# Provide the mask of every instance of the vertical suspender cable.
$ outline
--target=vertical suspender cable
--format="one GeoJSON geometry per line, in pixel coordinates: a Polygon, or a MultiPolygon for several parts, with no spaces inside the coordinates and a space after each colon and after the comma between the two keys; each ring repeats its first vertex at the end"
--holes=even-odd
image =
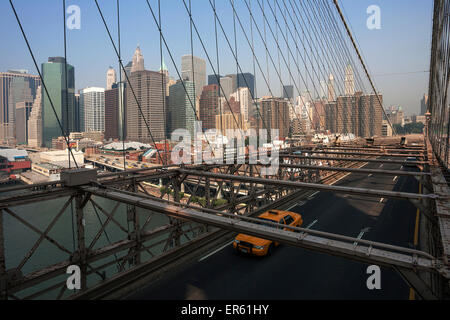
{"type": "Polygon", "coordinates": [[[125,85],[122,81],[122,71],[121,67],[122,63],[121,56],[121,46],[120,11],[120,7],[119,0],[116,0],[117,16],[117,21],[118,43],[118,51],[119,73],[119,83],[118,94],[119,104],[122,109],[117,111],[122,113],[122,134],[121,132],[122,140],[122,151],[123,159],[124,171],[126,171],[126,162],[125,139],[126,132],[125,127],[126,123],[125,114],[125,102],[124,91],[125,85]]]}

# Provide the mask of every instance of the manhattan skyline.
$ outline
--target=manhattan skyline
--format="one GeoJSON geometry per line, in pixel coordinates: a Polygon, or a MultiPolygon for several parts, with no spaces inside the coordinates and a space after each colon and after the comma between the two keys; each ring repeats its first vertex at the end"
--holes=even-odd
{"type": "MultiPolygon", "coordinates": [[[[424,72],[429,68],[429,60],[432,2],[399,0],[395,2],[383,0],[376,3],[381,8],[381,30],[368,30],[366,24],[368,16],[366,10],[372,1],[343,0],[342,5],[379,92],[383,92],[385,109],[391,105],[401,105],[407,114],[418,114],[420,109],[420,99],[428,90],[428,73],[424,72]]],[[[119,71],[116,57],[94,3],[88,2],[67,1],[67,6],[74,4],[79,5],[81,10],[81,30],[67,30],[67,59],[75,68],[76,90],[94,86],[106,87],[105,73],[110,66],[119,71]]],[[[14,3],[39,64],[45,62],[49,56],[63,56],[62,8],[49,0],[31,4],[18,0],[14,3]],[[43,14],[60,18],[42,20],[43,14]]],[[[135,1],[133,7],[122,2],[121,11],[122,58],[125,65],[130,60],[138,43],[146,60],[146,70],[160,70],[159,34],[144,1],[135,1]]],[[[2,2],[0,8],[4,13],[0,22],[1,34],[7,46],[3,51],[0,67],[1,72],[11,69],[28,69],[30,73],[37,74],[8,2],[2,2]]],[[[162,28],[177,67],[181,74],[181,55],[190,54],[189,29],[179,30],[177,21],[190,24],[184,5],[174,6],[175,0],[161,3],[162,28]]],[[[217,69],[214,33],[214,19],[208,2],[192,2],[193,15],[210,57],[213,67],[217,69]]],[[[236,74],[236,66],[223,35],[219,34],[219,50],[220,74],[236,74]]],[[[242,32],[238,27],[238,53],[242,71],[252,73],[252,57],[242,32]]],[[[232,42],[233,38],[233,19],[224,19],[233,15],[228,1],[216,3],[223,14],[219,17],[232,42]]],[[[114,5],[105,1],[99,1],[115,42],[117,37],[114,5]]],[[[194,55],[206,60],[206,74],[213,74],[212,68],[198,39],[194,33],[194,55]]],[[[275,95],[283,95],[274,68],[269,68],[270,84],[275,95]]],[[[170,74],[177,81],[178,76],[167,51],[163,46],[163,56],[170,74]]],[[[256,74],[258,97],[268,93],[267,87],[257,70],[256,74]]],[[[236,8],[242,20],[249,20],[245,5],[236,3],[236,8]]],[[[261,61],[265,60],[262,43],[255,38],[255,50],[261,61]]],[[[284,85],[291,85],[286,67],[281,65],[284,85]]],[[[301,91],[305,90],[304,84],[299,81],[298,86],[301,91]]],[[[157,9],[157,1],[149,1],[157,9]]],[[[257,4],[253,1],[252,6],[257,10],[257,4]]]]}

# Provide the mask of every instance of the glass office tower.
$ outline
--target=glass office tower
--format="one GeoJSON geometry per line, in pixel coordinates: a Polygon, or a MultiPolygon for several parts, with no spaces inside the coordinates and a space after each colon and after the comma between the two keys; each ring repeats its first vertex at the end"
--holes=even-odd
{"type": "Polygon", "coordinates": [[[63,127],[66,134],[75,131],[77,121],[76,116],[74,92],[75,88],[74,67],[67,63],[67,91],[66,88],[66,74],[65,59],[61,57],[50,57],[47,63],[42,63],[42,73],[45,85],[47,89],[56,112],[56,117],[51,105],[50,100],[46,93],[44,88],[42,88],[42,94],[43,108],[42,112],[43,132],[43,144],[47,147],[51,147],[52,143],[52,139],[64,135],[57,121],[57,116],[63,127]]]}

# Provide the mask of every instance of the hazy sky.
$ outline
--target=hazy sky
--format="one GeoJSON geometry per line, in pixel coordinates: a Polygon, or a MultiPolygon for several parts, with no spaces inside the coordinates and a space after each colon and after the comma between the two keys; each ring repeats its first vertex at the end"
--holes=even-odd
{"type": "MultiPolygon", "coordinates": [[[[430,54],[433,0],[339,0],[343,8],[378,89],[384,95],[384,106],[401,105],[408,114],[418,113],[422,95],[428,91],[428,73],[430,54]],[[381,30],[369,30],[365,24],[369,15],[365,12],[370,5],[378,5],[381,10],[381,30]]],[[[77,90],[88,86],[106,86],[106,70],[112,65],[118,72],[118,61],[93,0],[67,0],[66,5],[78,5],[81,10],[81,30],[67,30],[68,62],[75,66],[77,90]]],[[[50,56],[64,56],[62,1],[52,0],[15,0],[14,3],[39,65],[50,56]]],[[[145,69],[158,70],[160,66],[159,34],[145,0],[121,0],[121,28],[122,52],[124,63],[130,61],[137,44],[141,47],[145,60],[145,69]]],[[[8,1],[0,1],[0,36],[2,40],[0,71],[11,69],[28,69],[32,74],[37,74],[8,1]]],[[[161,10],[163,31],[176,64],[180,69],[181,55],[190,53],[190,42],[189,19],[182,0],[161,0],[161,10]]],[[[212,64],[217,71],[217,63],[214,30],[214,17],[208,0],[192,0],[193,15],[212,64]]],[[[219,32],[219,69],[221,75],[236,72],[236,66],[224,36],[219,32]]],[[[237,24],[238,56],[243,72],[253,72],[251,51],[241,30],[237,24]]],[[[229,0],[216,0],[219,17],[234,47],[233,16],[229,0]]],[[[117,41],[116,0],[98,0],[110,29],[113,37],[117,41]]],[[[249,33],[249,14],[243,0],[235,0],[237,10],[242,20],[244,28],[249,33]]],[[[280,94],[280,83],[274,68],[270,66],[268,81],[274,94],[280,94]]],[[[264,48],[254,28],[255,49],[262,66],[266,69],[264,48]]],[[[212,68],[196,36],[194,42],[194,54],[207,60],[207,74],[212,74],[212,68]]],[[[258,96],[268,94],[268,88],[257,70],[258,96]]],[[[164,59],[172,77],[178,77],[168,52],[164,49],[164,59]]],[[[262,23],[257,0],[250,0],[257,20],[262,23]]],[[[291,83],[286,67],[281,67],[284,85],[291,83]]],[[[275,49],[275,42],[270,40],[269,30],[267,30],[268,45],[275,49]]],[[[305,90],[305,83],[296,81],[297,89],[305,90]]],[[[157,15],[157,0],[149,0],[157,15]]],[[[277,50],[273,49],[273,58],[277,61],[277,50]]],[[[279,0],[280,7],[284,1],[279,0]]],[[[268,0],[273,5],[275,1],[268,0]]]]}

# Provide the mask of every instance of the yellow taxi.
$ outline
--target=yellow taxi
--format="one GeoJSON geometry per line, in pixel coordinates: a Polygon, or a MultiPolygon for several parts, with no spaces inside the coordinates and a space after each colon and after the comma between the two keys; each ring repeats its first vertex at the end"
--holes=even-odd
{"type": "MultiPolygon", "coordinates": [[[[238,234],[233,241],[233,247],[237,252],[251,255],[260,256],[270,255],[275,247],[280,243],[244,234],[238,234]]],[[[269,210],[258,216],[258,219],[262,225],[267,224],[266,226],[275,227],[269,223],[277,223],[292,226],[299,227],[303,224],[302,216],[299,214],[287,211],[275,210],[269,210]]],[[[285,228],[285,230],[291,230],[286,228],[285,228]]]]}

